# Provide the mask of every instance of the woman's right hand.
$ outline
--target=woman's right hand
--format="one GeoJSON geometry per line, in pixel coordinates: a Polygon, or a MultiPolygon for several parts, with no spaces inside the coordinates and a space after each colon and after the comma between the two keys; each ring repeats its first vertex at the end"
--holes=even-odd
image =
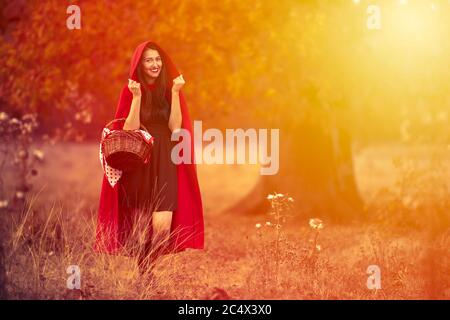
{"type": "Polygon", "coordinates": [[[131,92],[133,96],[134,97],[141,97],[140,83],[135,81],[131,79],[129,79],[128,87],[131,92]]]}

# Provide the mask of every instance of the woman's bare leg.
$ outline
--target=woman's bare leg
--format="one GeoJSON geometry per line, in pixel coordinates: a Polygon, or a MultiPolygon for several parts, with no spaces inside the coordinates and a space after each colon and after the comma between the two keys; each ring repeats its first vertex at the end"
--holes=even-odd
{"type": "Polygon", "coordinates": [[[167,242],[169,238],[172,219],[172,211],[153,211],[153,217],[152,221],[153,227],[152,244],[154,247],[158,247],[167,242]]]}
{"type": "Polygon", "coordinates": [[[145,245],[144,250],[141,255],[138,263],[142,274],[147,273],[153,269],[156,261],[160,254],[164,249],[167,244],[170,235],[170,231],[172,219],[172,211],[157,211],[153,212],[152,223],[152,227],[151,238],[145,245]]]}

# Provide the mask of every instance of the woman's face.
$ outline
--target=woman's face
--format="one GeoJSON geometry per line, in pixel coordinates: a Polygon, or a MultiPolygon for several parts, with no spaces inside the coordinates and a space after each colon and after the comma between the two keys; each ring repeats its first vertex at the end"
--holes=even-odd
{"type": "Polygon", "coordinates": [[[162,65],[162,61],[161,57],[158,52],[158,51],[151,49],[146,49],[143,54],[141,61],[143,70],[146,75],[152,78],[156,79],[159,75],[161,71],[162,65]]]}

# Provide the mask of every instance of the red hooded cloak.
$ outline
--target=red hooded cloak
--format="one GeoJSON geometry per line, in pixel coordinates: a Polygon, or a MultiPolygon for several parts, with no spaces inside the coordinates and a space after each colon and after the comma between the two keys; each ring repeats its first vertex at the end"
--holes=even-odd
{"type": "MultiPolygon", "coordinates": [[[[191,163],[185,163],[177,164],[178,198],[178,207],[173,213],[171,227],[172,236],[166,249],[162,254],[182,251],[188,248],[199,249],[204,249],[204,226],[202,201],[197,176],[194,154],[194,142],[191,123],[186,102],[182,90],[179,94],[182,117],[182,128],[188,131],[191,137],[190,149],[191,163]]],[[[120,179],[112,188],[104,174],[101,188],[96,235],[96,240],[94,246],[94,251],[117,254],[124,245],[131,227],[126,216],[129,212],[122,205],[121,194],[118,189],[123,187],[120,179]]],[[[154,42],[148,40],[138,45],[133,54],[130,68],[129,77],[137,82],[137,67],[146,44],[153,43],[162,57],[167,71],[168,81],[166,88],[166,97],[170,106],[172,82],[179,74],[168,54],[154,42]]],[[[127,117],[130,110],[132,95],[127,84],[122,88],[114,119],[127,117]]],[[[123,121],[116,124],[115,129],[122,129],[123,121]]]]}

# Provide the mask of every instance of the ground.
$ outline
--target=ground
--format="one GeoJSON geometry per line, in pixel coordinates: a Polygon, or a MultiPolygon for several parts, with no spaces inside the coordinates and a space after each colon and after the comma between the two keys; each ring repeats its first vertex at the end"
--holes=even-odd
{"type": "MultiPolygon", "coordinates": [[[[368,209],[377,216],[366,222],[355,222],[344,225],[334,225],[323,221],[324,228],[315,230],[308,223],[310,218],[294,212],[300,219],[288,218],[281,226],[277,245],[277,229],[265,223],[269,221],[274,224],[274,216],[264,213],[254,216],[243,216],[232,213],[224,214],[220,212],[243,196],[257,181],[259,168],[255,165],[198,165],[198,171],[204,206],[205,230],[205,249],[188,251],[161,258],[156,266],[154,283],[140,276],[134,258],[94,254],[91,250],[102,175],[98,154],[98,143],[61,143],[42,147],[46,157],[34,181],[34,189],[28,196],[28,204],[22,213],[7,212],[15,217],[8,228],[6,271],[8,296],[12,298],[65,299],[226,299],[397,299],[450,298],[450,280],[447,272],[450,266],[448,247],[450,240],[448,229],[444,228],[438,234],[425,228],[402,226],[403,215],[410,214],[413,220],[419,209],[406,210],[411,201],[405,194],[414,194],[411,188],[399,187],[399,181],[403,181],[404,167],[398,158],[406,154],[414,154],[425,159],[432,152],[430,148],[410,148],[393,145],[379,145],[355,149],[355,170],[359,189],[368,209]],[[77,265],[81,272],[81,290],[67,290],[67,267],[77,265]],[[381,289],[369,289],[367,268],[372,265],[379,266],[381,274],[381,289]]],[[[428,195],[437,185],[421,184],[420,191],[428,195]]],[[[286,193],[290,190],[276,190],[286,193]]]]}

